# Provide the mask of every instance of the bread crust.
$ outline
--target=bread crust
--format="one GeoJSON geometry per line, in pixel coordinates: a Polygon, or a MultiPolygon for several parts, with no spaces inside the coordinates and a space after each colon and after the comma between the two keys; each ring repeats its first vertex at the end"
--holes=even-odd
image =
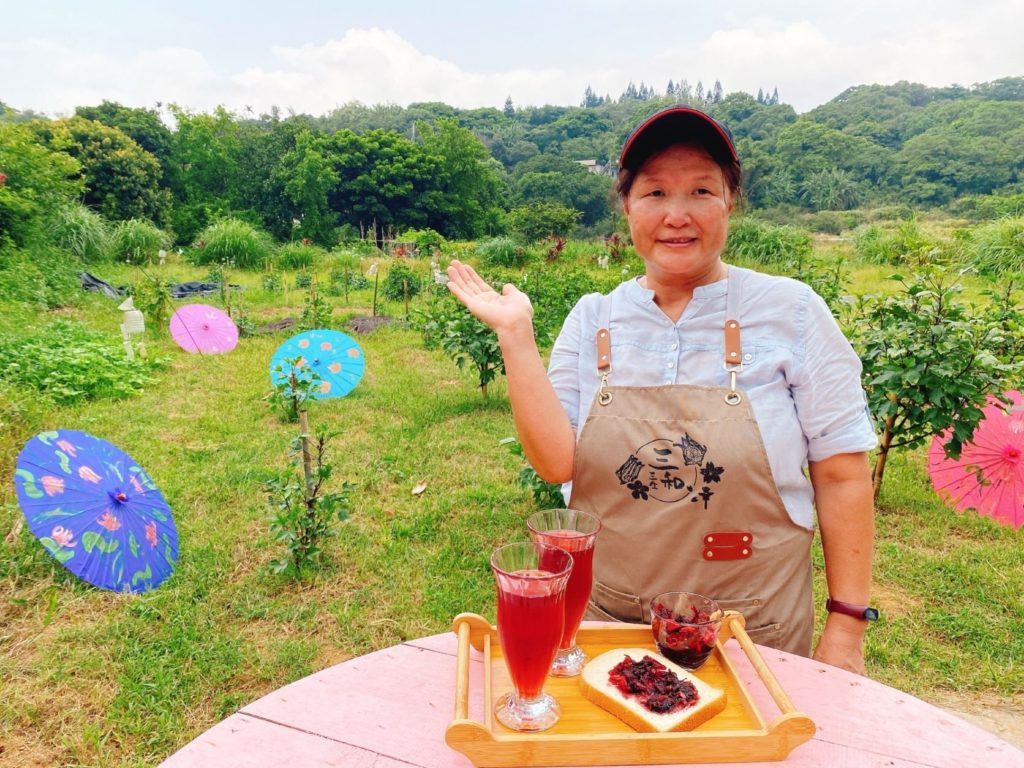
{"type": "Polygon", "coordinates": [[[658,653],[640,648],[624,648],[606,652],[594,658],[585,666],[580,678],[580,689],[583,696],[615,716],[639,732],[671,732],[692,730],[724,710],[727,703],[726,693],[707,684],[658,653]],[[698,690],[699,698],[695,705],[672,713],[662,714],[651,712],[645,709],[634,699],[626,697],[608,681],[608,671],[624,660],[627,655],[639,662],[646,655],[664,665],[681,679],[689,680],[698,690]]]}

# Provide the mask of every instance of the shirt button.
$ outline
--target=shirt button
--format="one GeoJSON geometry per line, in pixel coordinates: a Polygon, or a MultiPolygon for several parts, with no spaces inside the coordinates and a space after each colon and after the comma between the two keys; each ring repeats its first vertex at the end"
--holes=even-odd
{"type": "Polygon", "coordinates": [[[677,350],[679,344],[673,343],[670,348],[672,350],[677,350]]]}
{"type": "Polygon", "coordinates": [[[749,361],[752,359],[752,355],[748,353],[744,355],[744,359],[745,361],[749,361]]]}
{"type": "Polygon", "coordinates": [[[667,363],[667,367],[669,368],[673,368],[675,364],[671,361],[667,363]]]}

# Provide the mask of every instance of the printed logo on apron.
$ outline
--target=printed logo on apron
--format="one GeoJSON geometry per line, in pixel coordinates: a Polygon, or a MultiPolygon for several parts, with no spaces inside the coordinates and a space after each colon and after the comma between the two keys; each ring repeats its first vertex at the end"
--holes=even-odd
{"type": "Polygon", "coordinates": [[[621,487],[637,500],[672,503],[688,499],[692,503],[702,503],[704,511],[708,509],[709,502],[715,494],[711,486],[720,482],[725,468],[707,459],[707,447],[685,434],[676,441],[669,438],[658,438],[636,448],[615,472],[621,487]]]}

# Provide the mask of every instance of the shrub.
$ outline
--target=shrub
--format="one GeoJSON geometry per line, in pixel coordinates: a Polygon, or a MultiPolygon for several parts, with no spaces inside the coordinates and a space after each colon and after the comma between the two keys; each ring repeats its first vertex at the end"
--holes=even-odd
{"type": "Polygon", "coordinates": [[[130,219],[118,223],[114,230],[111,247],[115,259],[137,264],[148,265],[157,261],[159,251],[170,246],[170,237],[150,222],[142,219],[130,219]]]}
{"type": "Polygon", "coordinates": [[[572,232],[582,215],[581,211],[555,203],[545,202],[538,202],[525,206],[516,208],[510,211],[507,217],[508,228],[526,242],[533,243],[552,235],[559,237],[566,237],[572,232]]]}
{"type": "Polygon", "coordinates": [[[299,242],[291,242],[278,247],[274,260],[278,269],[311,269],[318,259],[323,260],[326,256],[326,251],[320,247],[299,242]]]}
{"type": "Polygon", "coordinates": [[[418,230],[410,230],[401,234],[397,239],[403,242],[413,242],[421,255],[428,255],[436,250],[440,250],[447,241],[441,234],[429,228],[418,230]]]}
{"type": "Polygon", "coordinates": [[[313,279],[313,275],[308,272],[300,272],[295,274],[295,288],[308,288],[312,285],[313,279]]]}
{"type": "Polygon", "coordinates": [[[854,240],[855,253],[864,261],[875,264],[906,265],[921,265],[949,255],[949,245],[923,232],[915,218],[911,218],[901,222],[894,228],[886,228],[876,225],[870,225],[857,231],[854,240]]]}
{"type": "Polygon", "coordinates": [[[262,280],[262,286],[265,291],[270,292],[280,292],[283,287],[283,281],[279,272],[270,272],[263,275],[262,280]]]}
{"type": "Polygon", "coordinates": [[[1004,218],[975,228],[971,235],[969,246],[972,252],[972,263],[982,274],[997,275],[1015,272],[1024,272],[1024,215],[1010,218],[1004,218]]]}
{"type": "Polygon", "coordinates": [[[525,249],[513,239],[508,237],[497,237],[490,240],[484,241],[478,245],[477,252],[483,263],[489,266],[500,267],[511,267],[520,266],[525,262],[526,254],[525,249]]]}
{"type": "Polygon", "coordinates": [[[4,361],[0,371],[0,377],[17,384],[33,388],[48,395],[57,403],[64,404],[101,398],[122,398],[139,392],[151,379],[149,371],[164,364],[159,358],[127,360],[120,339],[112,334],[97,333],[70,321],[58,321],[38,331],[0,338],[0,360],[4,361]]]}
{"type": "Polygon", "coordinates": [[[394,262],[390,268],[381,288],[381,292],[385,298],[395,301],[399,301],[416,296],[422,288],[422,279],[414,270],[402,263],[394,262]]]}
{"type": "Polygon", "coordinates": [[[132,288],[133,301],[136,308],[142,312],[147,322],[147,328],[160,333],[168,329],[168,322],[175,309],[168,282],[146,278],[138,281],[132,288]]]}
{"type": "Polygon", "coordinates": [[[777,265],[793,259],[809,255],[812,250],[812,240],[808,233],[793,226],[769,224],[750,217],[742,217],[731,225],[726,246],[727,258],[740,259],[764,265],[773,264],[777,265]]]}
{"type": "Polygon", "coordinates": [[[1019,217],[1024,216],[1024,193],[1006,195],[977,195],[964,197],[954,201],[949,207],[950,213],[976,222],[983,220],[997,219],[1005,217],[1019,217]]]}
{"type": "Polygon", "coordinates": [[[94,263],[109,259],[112,235],[110,224],[100,215],[81,203],[70,203],[54,210],[46,223],[47,238],[56,247],[71,253],[84,263],[94,263]]]}
{"type": "Polygon", "coordinates": [[[1021,363],[1003,364],[991,351],[992,341],[1007,331],[998,313],[981,313],[957,299],[963,287],[940,266],[920,269],[908,278],[894,274],[902,288],[889,296],[863,296],[851,310],[850,339],[863,364],[863,379],[869,407],[881,432],[880,447],[873,474],[876,500],[883,480],[888,452],[897,447],[917,448],[935,435],[947,433],[946,454],[957,459],[964,443],[972,437],[990,393],[1000,392],[1021,372],[1021,363]]]}
{"type": "Polygon", "coordinates": [[[214,263],[230,263],[237,267],[251,269],[263,267],[271,251],[271,242],[268,235],[242,220],[227,218],[214,223],[202,231],[192,258],[197,265],[204,265],[214,263]]]}

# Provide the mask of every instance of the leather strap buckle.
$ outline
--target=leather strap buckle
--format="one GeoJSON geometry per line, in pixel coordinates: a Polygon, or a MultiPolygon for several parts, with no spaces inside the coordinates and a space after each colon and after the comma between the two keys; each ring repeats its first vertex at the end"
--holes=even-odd
{"type": "Polygon", "coordinates": [[[704,535],[702,543],[702,558],[709,561],[724,561],[749,559],[753,552],[753,534],[747,531],[713,531],[704,535]]]}

